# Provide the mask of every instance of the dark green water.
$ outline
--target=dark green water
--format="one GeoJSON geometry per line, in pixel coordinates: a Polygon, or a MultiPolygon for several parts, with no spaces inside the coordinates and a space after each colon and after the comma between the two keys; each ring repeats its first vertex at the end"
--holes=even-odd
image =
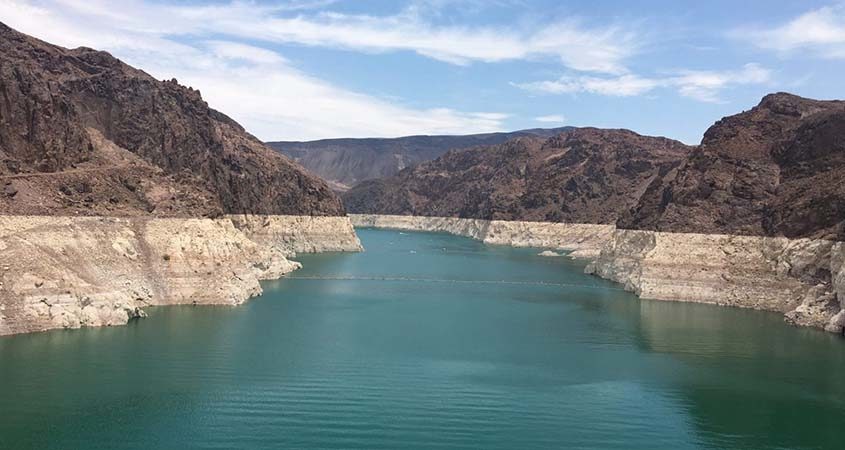
{"type": "Polygon", "coordinates": [[[778,315],[692,304],[640,301],[607,282],[582,275],[582,265],[565,259],[536,257],[536,250],[489,247],[470,240],[443,235],[360,230],[366,254],[303,256],[305,267],[296,277],[357,277],[361,280],[290,279],[266,284],[266,295],[241,307],[171,307],[152,310],[149,318],[123,327],[53,332],[0,339],[0,448],[96,449],[101,448],[467,448],[504,449],[553,448],[698,449],[845,448],[845,341],[817,331],[787,327],[778,315]]]}

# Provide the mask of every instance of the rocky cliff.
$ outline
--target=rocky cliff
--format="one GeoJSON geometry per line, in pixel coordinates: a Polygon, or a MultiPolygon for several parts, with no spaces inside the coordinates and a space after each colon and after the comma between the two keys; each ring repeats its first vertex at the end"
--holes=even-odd
{"type": "Polygon", "coordinates": [[[845,101],[818,101],[781,93],[766,96],[757,106],[748,111],[722,119],[707,130],[701,143],[680,166],[655,179],[632,210],[620,218],[619,227],[663,231],[819,238],[845,240],[845,132],[845,101]]]}
{"type": "Polygon", "coordinates": [[[585,272],[615,281],[642,298],[669,301],[686,301],[780,312],[790,324],[820,328],[839,334],[845,333],[845,312],[841,300],[845,294],[845,243],[819,239],[662,232],[617,229],[614,225],[557,223],[530,221],[506,221],[444,217],[350,214],[354,226],[414,231],[444,232],[479,240],[489,244],[544,248],[565,252],[571,257],[586,260],[585,272]]]}
{"type": "Polygon", "coordinates": [[[269,142],[268,145],[301,164],[309,170],[330,182],[336,190],[343,191],[364,180],[377,179],[393,176],[403,169],[434,159],[451,150],[503,143],[514,138],[531,136],[542,137],[549,137],[572,127],[564,127],[552,129],[532,129],[503,133],[492,133],[468,135],[410,136],[395,138],[331,139],[303,142],[269,142]]]}
{"type": "Polygon", "coordinates": [[[197,91],[180,85],[175,80],[159,81],[103,52],[86,48],[66,49],[26,36],[0,24],[0,174],[4,188],[0,214],[82,214],[182,216],[218,215],[222,213],[344,215],[340,201],[322,181],[264,145],[227,116],[210,108],[197,91]]]}
{"type": "Polygon", "coordinates": [[[208,107],[199,92],[172,81],[159,81],[105,53],[86,48],[66,49],[26,36],[0,24],[0,335],[63,328],[121,324],[142,314],[145,306],[172,304],[238,304],[262,291],[257,280],[278,277],[300,266],[287,259],[297,252],[361,250],[360,244],[337,196],[322,181],[263,144],[226,116],[208,107]]]}
{"type": "Polygon", "coordinates": [[[66,328],[125,324],[129,319],[143,316],[147,306],[183,304],[206,304],[237,305],[262,292],[258,280],[277,278],[301,266],[287,259],[297,252],[320,251],[359,251],[361,247],[347,217],[277,216],[250,216],[211,218],[0,216],[0,335],[66,328]]]}
{"type": "Polygon", "coordinates": [[[636,230],[617,230],[602,248],[599,255],[587,266],[586,271],[621,283],[629,290],[644,298],[663,300],[680,300],[782,312],[791,324],[821,328],[842,335],[845,325],[845,309],[842,304],[843,293],[845,246],[842,242],[814,239],[796,239],[716,234],[659,232],[636,230]]]}
{"type": "Polygon", "coordinates": [[[642,136],[628,130],[606,130],[591,128],[572,129],[551,138],[520,138],[498,145],[451,152],[435,160],[401,172],[396,177],[362,183],[342,195],[350,213],[366,213],[475,218],[490,220],[507,220],[613,224],[621,213],[635,205],[643,191],[657,178],[673,170],[691,150],[687,145],[669,139],[642,136]]]}
{"type": "Polygon", "coordinates": [[[702,143],[676,168],[655,179],[634,207],[620,217],[614,238],[602,249],[600,257],[587,268],[589,272],[622,282],[643,297],[688,300],[782,311],[790,323],[819,327],[835,333],[845,333],[845,296],[843,292],[843,242],[845,233],[845,102],[812,100],[782,93],[767,96],[753,109],[721,120],[707,130],[702,143]]]}
{"type": "Polygon", "coordinates": [[[415,231],[442,232],[472,238],[488,244],[521,247],[551,248],[569,251],[570,255],[584,258],[597,256],[605,243],[612,239],[615,228],[613,225],[556,223],[543,222],[488,220],[445,217],[433,217],[389,215],[350,214],[350,219],[355,226],[362,227],[415,231]]]}

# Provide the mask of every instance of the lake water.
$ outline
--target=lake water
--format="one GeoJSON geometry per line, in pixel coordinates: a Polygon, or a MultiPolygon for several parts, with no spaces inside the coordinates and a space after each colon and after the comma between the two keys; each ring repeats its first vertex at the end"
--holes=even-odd
{"type": "Polygon", "coordinates": [[[301,256],[305,268],[289,279],[265,283],[265,295],[239,307],[171,307],[150,309],[150,317],[123,327],[64,331],[0,338],[0,449],[353,448],[465,448],[510,449],[549,448],[700,449],[845,448],[845,340],[813,330],[788,327],[777,314],[681,303],[641,301],[610,283],[582,274],[583,265],[565,258],[536,257],[537,250],[494,247],[449,235],[360,230],[366,253],[301,256]]]}

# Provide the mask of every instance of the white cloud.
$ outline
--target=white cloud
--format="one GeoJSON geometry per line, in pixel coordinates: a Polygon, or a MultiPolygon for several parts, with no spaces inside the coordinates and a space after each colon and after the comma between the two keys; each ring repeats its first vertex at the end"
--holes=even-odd
{"type": "Polygon", "coordinates": [[[545,123],[550,123],[561,124],[565,122],[566,120],[565,116],[561,115],[546,115],[544,116],[539,116],[534,119],[536,122],[545,123]]]}
{"type": "Polygon", "coordinates": [[[242,68],[223,68],[213,71],[178,74],[179,79],[192,85],[203,86],[203,94],[211,104],[227,104],[225,111],[251,125],[251,130],[271,139],[309,139],[331,137],[397,136],[417,134],[459,134],[471,129],[480,132],[500,130],[504,115],[489,113],[467,113],[445,108],[420,110],[407,108],[376,98],[338,88],[316,78],[310,77],[293,69],[270,70],[261,66],[242,68]]]}
{"type": "MultiPolygon", "coordinates": [[[[234,3],[222,6],[171,8],[131,0],[118,9],[99,1],[63,0],[48,2],[49,6],[18,0],[0,0],[0,20],[12,27],[50,42],[70,47],[83,45],[106,50],[160,79],[178,78],[181,83],[200,89],[209,104],[241,122],[249,131],[265,140],[291,140],[335,137],[396,136],[415,134],[453,134],[499,131],[508,115],[496,112],[464,112],[446,108],[419,109],[405,106],[400,103],[348,90],[301,72],[273,50],[204,31],[204,28],[234,29],[251,14],[259,14],[263,21],[266,8],[247,3],[234,3]],[[195,37],[190,43],[179,42],[170,34],[181,28],[195,37]],[[193,13],[196,19],[211,18],[216,20],[199,26],[194,20],[186,20],[193,13]]],[[[275,10],[282,8],[301,8],[318,3],[300,1],[274,6],[275,10]]]]}
{"type": "Polygon", "coordinates": [[[669,79],[669,84],[677,88],[679,93],[683,96],[706,102],[720,102],[718,95],[720,91],[732,86],[758,84],[765,84],[771,82],[771,71],[755,63],[750,63],[743,66],[740,70],[730,71],[684,71],[677,77],[669,79]]]}
{"type": "MultiPolygon", "coordinates": [[[[46,3],[75,15],[83,15],[90,19],[109,20],[109,25],[130,31],[172,36],[211,35],[221,34],[241,39],[258,40],[270,43],[327,47],[369,52],[409,51],[447,63],[465,65],[474,62],[495,62],[544,58],[554,58],[573,70],[609,73],[624,73],[624,61],[638,52],[640,36],[619,26],[587,27],[574,19],[542,26],[526,26],[519,28],[495,26],[436,25],[427,19],[428,8],[413,4],[398,14],[385,16],[355,15],[325,12],[291,14],[291,10],[313,2],[292,2],[270,5],[241,1],[221,4],[177,6],[134,0],[129,0],[116,9],[113,2],[101,0],[53,0],[46,3]]],[[[24,0],[3,0],[3,3],[22,4],[24,0]]]]}
{"type": "MultiPolygon", "coordinates": [[[[427,22],[411,9],[400,15],[383,17],[333,14],[322,14],[311,17],[278,18],[264,17],[251,22],[241,21],[223,24],[219,31],[240,36],[246,36],[271,42],[351,49],[370,52],[411,51],[430,58],[454,64],[465,65],[475,61],[494,62],[550,57],[558,59],[562,64],[575,70],[617,73],[624,71],[624,60],[636,52],[635,36],[616,28],[586,29],[574,21],[543,27],[536,31],[525,31],[494,27],[436,26],[427,22]]],[[[215,20],[207,16],[199,20],[215,20]]]]}
{"type": "Polygon", "coordinates": [[[806,50],[824,58],[845,58],[845,5],[823,7],[807,12],[780,26],[772,28],[747,27],[735,30],[731,34],[736,38],[746,40],[761,48],[786,53],[790,53],[801,50],[806,50]]]}
{"type": "Polygon", "coordinates": [[[589,29],[574,20],[534,28],[518,29],[503,27],[436,25],[426,20],[423,7],[411,7],[396,15],[380,16],[327,13],[281,17],[264,8],[253,5],[245,8],[241,2],[222,6],[176,8],[173,13],[191,21],[196,30],[210,31],[278,43],[289,43],[372,52],[411,51],[430,58],[462,66],[475,61],[496,62],[544,57],[553,57],[572,69],[613,73],[624,71],[624,60],[636,53],[638,45],[636,34],[616,26],[589,29]]]}
{"type": "Polygon", "coordinates": [[[635,96],[654,89],[658,84],[657,80],[642,78],[638,76],[629,74],[610,78],[602,78],[591,76],[564,76],[556,80],[551,80],[523,83],[511,83],[513,85],[526,90],[539,93],[558,94],[590,93],[611,96],[635,96]]]}
{"type": "Polygon", "coordinates": [[[208,48],[216,57],[234,60],[239,60],[255,64],[277,64],[288,62],[276,52],[262,48],[240,43],[215,40],[205,42],[208,48]]]}
{"type": "Polygon", "coordinates": [[[754,84],[765,84],[771,80],[771,71],[755,63],[748,63],[738,70],[730,71],[699,71],[689,70],[679,71],[669,76],[659,77],[645,77],[629,74],[614,77],[574,76],[564,76],[556,80],[521,83],[511,83],[512,85],[531,92],[550,94],[568,94],[587,93],[608,96],[626,97],[642,95],[660,88],[673,88],[682,96],[705,102],[720,102],[719,93],[723,90],[732,86],[754,84]]]}

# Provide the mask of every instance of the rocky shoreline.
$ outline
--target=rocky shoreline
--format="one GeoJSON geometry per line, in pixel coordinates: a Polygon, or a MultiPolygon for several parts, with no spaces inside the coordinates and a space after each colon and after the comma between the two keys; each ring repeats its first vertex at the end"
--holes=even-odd
{"type": "Polygon", "coordinates": [[[6,101],[0,107],[0,300],[0,336],[59,328],[118,325],[143,315],[146,306],[178,304],[212,304],[235,305],[261,293],[259,280],[279,277],[301,266],[287,259],[300,252],[357,251],[362,249],[339,198],[324,181],[266,146],[230,117],[210,107],[200,92],[173,79],[162,81],[103,52],[84,47],[68,49],[19,33],[0,22],[0,88],[6,101]]]}
{"type": "Polygon", "coordinates": [[[552,248],[570,251],[570,255],[577,257],[593,257],[597,256],[603,244],[612,238],[615,227],[611,225],[591,224],[574,224],[543,222],[513,221],[472,219],[445,217],[435,217],[363,214],[349,214],[352,224],[357,227],[379,228],[414,231],[443,232],[479,240],[487,244],[520,247],[552,248]]]}
{"type": "Polygon", "coordinates": [[[300,267],[299,263],[287,259],[301,252],[360,251],[362,247],[348,217],[275,216],[237,215],[215,219],[197,218],[22,216],[0,216],[0,336],[62,328],[121,325],[133,318],[142,317],[146,306],[185,304],[236,305],[262,293],[258,280],[278,278],[300,267]]]}
{"type": "Polygon", "coordinates": [[[350,218],[355,226],[420,231],[446,232],[479,240],[492,244],[571,250],[570,256],[588,260],[587,273],[618,282],[641,298],[706,303],[781,312],[788,323],[825,329],[830,333],[843,334],[845,322],[845,243],[819,239],[795,239],[717,234],[676,233],[617,229],[612,225],[574,224],[539,222],[495,221],[456,218],[351,214],[350,218]]]}

